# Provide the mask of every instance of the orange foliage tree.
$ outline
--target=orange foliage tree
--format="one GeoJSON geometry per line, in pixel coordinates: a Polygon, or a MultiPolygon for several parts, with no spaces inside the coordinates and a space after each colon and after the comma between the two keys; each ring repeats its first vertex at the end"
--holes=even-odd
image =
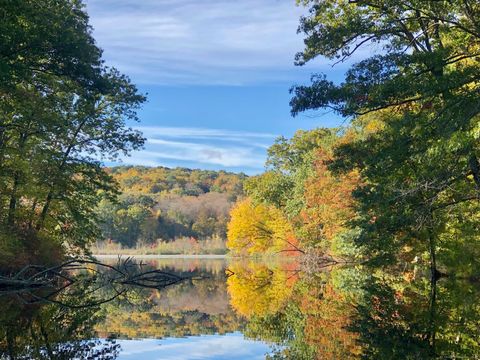
{"type": "Polygon", "coordinates": [[[360,176],[357,170],[353,170],[346,174],[336,175],[329,170],[327,164],[332,158],[330,154],[322,149],[318,149],[314,163],[314,172],[312,176],[306,180],[304,189],[305,205],[301,213],[301,217],[303,221],[302,233],[302,237],[305,241],[319,245],[324,250],[329,250],[335,237],[347,229],[347,222],[355,216],[354,203],[352,196],[352,192],[360,184],[360,176]]]}

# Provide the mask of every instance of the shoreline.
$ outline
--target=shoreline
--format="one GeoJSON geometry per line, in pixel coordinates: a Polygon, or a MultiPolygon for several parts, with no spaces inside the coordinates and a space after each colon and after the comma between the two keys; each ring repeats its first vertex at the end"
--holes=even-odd
{"type": "Polygon", "coordinates": [[[144,255],[138,254],[91,254],[96,258],[110,259],[125,258],[129,257],[132,258],[155,259],[226,259],[228,255],[224,254],[194,254],[190,255],[186,254],[167,254],[163,255],[159,254],[142,254],[144,255]]]}

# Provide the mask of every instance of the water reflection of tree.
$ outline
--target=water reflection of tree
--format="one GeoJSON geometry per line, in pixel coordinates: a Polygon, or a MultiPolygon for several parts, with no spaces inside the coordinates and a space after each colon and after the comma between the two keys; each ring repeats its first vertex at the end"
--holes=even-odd
{"type": "Polygon", "coordinates": [[[262,314],[258,313],[253,316],[247,326],[247,336],[280,344],[271,355],[273,359],[296,359],[300,360],[321,359],[346,359],[359,352],[355,342],[356,334],[346,329],[350,322],[350,316],[353,309],[343,294],[335,288],[331,281],[330,275],[322,274],[317,277],[299,277],[292,288],[290,297],[276,313],[262,314]]]}
{"type": "Polygon", "coordinates": [[[266,314],[273,313],[282,308],[289,299],[296,279],[296,272],[285,268],[285,263],[271,268],[262,263],[252,262],[247,264],[243,263],[233,264],[229,267],[229,277],[227,281],[228,290],[231,296],[231,303],[234,309],[242,315],[249,317],[260,314],[266,314]]]}
{"type": "Polygon", "coordinates": [[[96,307],[76,309],[67,308],[54,304],[30,306],[21,305],[16,301],[9,301],[2,304],[2,312],[0,316],[0,358],[21,359],[115,359],[119,352],[119,346],[113,339],[101,340],[96,340],[96,334],[93,327],[101,318],[96,307]]]}
{"type": "Polygon", "coordinates": [[[119,338],[150,338],[179,337],[192,335],[221,334],[242,330],[243,322],[229,306],[224,273],[218,273],[214,267],[208,270],[204,267],[194,270],[183,269],[183,272],[178,273],[179,268],[165,267],[161,270],[168,272],[175,272],[181,276],[190,278],[173,287],[169,287],[159,292],[149,292],[147,296],[150,300],[151,307],[140,309],[136,305],[119,312],[118,303],[110,303],[104,307],[107,316],[105,320],[96,327],[101,335],[113,334],[119,338]]]}
{"type": "Polygon", "coordinates": [[[406,274],[361,268],[335,268],[330,272],[311,277],[300,273],[292,287],[285,282],[282,289],[279,279],[288,279],[288,272],[278,267],[260,271],[256,276],[251,267],[244,274],[240,268],[228,279],[238,287],[229,286],[233,306],[241,300],[245,308],[252,307],[249,312],[237,309],[249,318],[245,334],[252,338],[268,341],[276,344],[271,359],[391,359],[478,358],[480,354],[480,305],[477,299],[480,290],[472,283],[450,279],[441,279],[432,283],[429,279],[413,279],[406,274]],[[280,290],[278,301],[272,301],[271,297],[259,291],[266,283],[280,290]],[[257,298],[266,295],[266,301],[257,298]],[[232,280],[238,275],[241,280],[232,280]],[[271,304],[262,307],[257,304],[271,304]]]}
{"type": "Polygon", "coordinates": [[[173,272],[167,272],[148,266],[142,262],[138,263],[129,258],[119,261],[115,266],[93,260],[81,259],[74,259],[52,267],[32,265],[28,265],[16,273],[5,275],[0,275],[0,296],[9,296],[14,297],[20,302],[25,304],[48,303],[56,304],[64,307],[75,308],[92,307],[118,299],[126,300],[135,297],[136,293],[146,289],[159,290],[179,283],[191,277],[183,276],[173,272]]]}
{"type": "Polygon", "coordinates": [[[432,284],[428,281],[423,281],[412,283],[390,279],[384,276],[370,279],[370,283],[365,286],[365,296],[363,303],[358,306],[352,329],[358,331],[363,349],[363,358],[413,359],[454,358],[471,359],[480,357],[480,344],[478,339],[480,334],[480,306],[478,302],[478,290],[477,285],[468,282],[443,279],[432,284]],[[433,284],[435,292],[431,289],[433,284]]]}
{"type": "Polygon", "coordinates": [[[127,259],[115,265],[104,264],[89,260],[73,260],[54,267],[28,266],[14,274],[0,276],[0,298],[2,311],[0,315],[0,359],[8,358],[13,359],[114,359],[118,355],[119,347],[113,340],[99,340],[95,327],[98,322],[103,321],[105,312],[101,310],[100,306],[116,299],[118,307],[131,307],[134,303],[141,308],[150,307],[151,303],[149,296],[152,290],[159,290],[187,279],[186,276],[167,272],[140,264],[127,259]]]}

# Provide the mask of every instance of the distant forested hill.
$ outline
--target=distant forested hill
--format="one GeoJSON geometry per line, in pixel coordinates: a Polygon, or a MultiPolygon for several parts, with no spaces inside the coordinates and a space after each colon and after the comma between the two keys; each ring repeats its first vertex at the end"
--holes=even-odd
{"type": "Polygon", "coordinates": [[[171,169],[164,167],[121,166],[108,168],[107,172],[117,181],[120,187],[121,194],[118,201],[114,203],[107,200],[103,200],[97,210],[102,232],[103,239],[112,241],[127,247],[152,244],[158,240],[169,241],[184,237],[192,238],[199,241],[215,238],[226,239],[226,226],[232,204],[242,195],[243,183],[247,176],[223,171],[195,170],[180,168],[171,169]]]}

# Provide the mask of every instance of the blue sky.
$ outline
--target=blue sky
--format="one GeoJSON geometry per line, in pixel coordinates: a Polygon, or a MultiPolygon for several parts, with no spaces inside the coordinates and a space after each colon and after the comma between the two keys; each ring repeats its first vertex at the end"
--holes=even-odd
{"type": "Polygon", "coordinates": [[[296,33],[299,18],[307,9],[295,6],[295,0],[140,0],[85,0],[98,45],[103,48],[106,63],[129,75],[142,92],[148,93],[148,102],[139,113],[142,123],[134,125],[144,132],[147,142],[144,150],[123,159],[124,164],[212,169],[222,169],[253,174],[261,172],[266,156],[266,149],[278,135],[290,136],[298,129],[309,129],[320,126],[333,126],[341,122],[335,114],[322,113],[302,115],[294,119],[290,115],[289,102],[290,98],[289,89],[292,85],[308,83],[311,73],[325,71],[333,80],[341,80],[345,69],[345,63],[332,67],[332,62],[320,58],[302,67],[294,66],[294,56],[303,46],[302,35],[296,33]]]}
{"type": "Polygon", "coordinates": [[[224,335],[216,335],[196,336],[181,338],[168,338],[160,340],[153,339],[133,340],[117,340],[122,349],[118,358],[120,360],[132,360],[136,359],[151,360],[223,360],[227,359],[232,360],[261,360],[265,359],[265,355],[271,352],[270,346],[263,342],[249,340],[245,339],[243,335],[238,332],[224,335]]]}

